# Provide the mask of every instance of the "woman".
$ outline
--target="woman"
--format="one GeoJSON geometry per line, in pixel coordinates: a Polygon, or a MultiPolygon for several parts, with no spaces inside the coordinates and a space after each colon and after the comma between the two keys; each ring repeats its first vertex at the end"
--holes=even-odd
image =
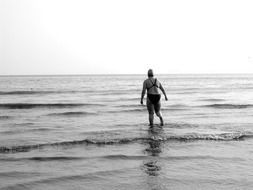
{"type": "Polygon", "coordinates": [[[163,126],[164,124],[162,114],[160,110],[161,108],[161,103],[160,98],[161,100],[161,94],[159,93],[159,89],[161,90],[165,97],[166,102],[168,100],[164,89],[163,88],[161,83],[155,78],[154,77],[153,71],[154,70],[150,69],[148,71],[148,79],[146,79],[143,83],[143,88],[141,96],[141,104],[143,104],[143,99],[147,89],[147,108],[149,115],[149,121],[151,128],[153,125],[154,115],[154,111],[159,118],[160,120],[160,125],[163,126]]]}

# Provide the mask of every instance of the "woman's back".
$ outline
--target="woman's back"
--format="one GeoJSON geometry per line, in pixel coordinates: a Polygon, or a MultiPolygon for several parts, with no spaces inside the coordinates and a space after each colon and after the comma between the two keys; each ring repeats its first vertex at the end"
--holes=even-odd
{"type": "Polygon", "coordinates": [[[148,94],[160,94],[159,90],[160,86],[160,83],[156,78],[150,77],[149,78],[145,80],[147,91],[148,94]]]}

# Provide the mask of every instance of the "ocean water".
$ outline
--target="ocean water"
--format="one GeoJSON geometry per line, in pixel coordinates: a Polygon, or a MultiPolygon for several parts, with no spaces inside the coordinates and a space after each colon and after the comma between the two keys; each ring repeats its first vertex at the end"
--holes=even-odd
{"type": "Polygon", "coordinates": [[[168,95],[168,101],[162,100],[162,111],[166,125],[160,129],[158,117],[154,119],[157,126],[153,129],[149,129],[147,111],[145,106],[139,105],[142,86],[145,75],[86,75],[82,76],[24,76],[0,77],[0,189],[40,189],[64,190],[77,189],[99,189],[108,190],[125,189],[152,190],[175,189],[253,189],[253,75],[157,75],[168,95]]]}

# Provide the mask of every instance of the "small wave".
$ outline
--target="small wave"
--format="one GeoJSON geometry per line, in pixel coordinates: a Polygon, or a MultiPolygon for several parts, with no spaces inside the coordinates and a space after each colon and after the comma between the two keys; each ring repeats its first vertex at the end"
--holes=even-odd
{"type": "MultiPolygon", "coordinates": [[[[29,90],[25,90],[23,91],[0,91],[0,95],[36,95],[36,94],[40,95],[55,94],[73,93],[88,93],[91,91],[69,91],[65,90],[53,91],[45,91],[47,90],[43,91],[29,90]]],[[[93,92],[92,90],[91,92],[93,92]]]]}
{"type": "Polygon", "coordinates": [[[138,91],[134,90],[128,90],[130,89],[126,90],[121,89],[123,90],[118,89],[120,90],[110,90],[96,91],[97,94],[104,95],[113,95],[111,94],[115,95],[119,95],[132,94],[138,93],[138,91]]]}
{"type": "MultiPolygon", "coordinates": [[[[146,110],[146,106],[145,105],[135,104],[130,104],[128,105],[117,105],[114,107],[118,107],[123,109],[119,111],[115,111],[117,112],[138,112],[146,110]]],[[[171,105],[167,107],[162,107],[161,110],[164,111],[183,111],[188,109],[186,105],[182,104],[175,104],[171,105]]]]}
{"type": "Polygon", "coordinates": [[[142,112],[146,110],[146,108],[135,108],[137,109],[133,109],[123,110],[119,112],[142,112]]]}
{"type": "Polygon", "coordinates": [[[252,108],[253,106],[253,104],[209,104],[211,105],[206,105],[203,107],[208,107],[222,109],[239,109],[252,108]]]}
{"type": "Polygon", "coordinates": [[[32,91],[0,91],[0,95],[25,95],[40,94],[47,94],[58,93],[55,91],[34,91],[30,90],[32,91]]]}
{"type": "MultiPolygon", "coordinates": [[[[113,111],[108,111],[111,113],[120,113],[124,112],[122,113],[127,112],[140,112],[147,111],[147,110],[146,106],[140,105],[141,106],[135,105],[124,105],[122,106],[118,106],[116,107],[121,107],[124,109],[113,111]]],[[[161,111],[183,111],[187,110],[187,108],[177,107],[179,108],[173,107],[170,108],[166,107],[165,108],[161,108],[161,111]]]]}
{"type": "Polygon", "coordinates": [[[21,132],[17,130],[13,131],[8,130],[6,131],[1,131],[0,133],[6,135],[15,134],[19,133],[20,135],[21,132]]]}
{"type": "Polygon", "coordinates": [[[18,129],[12,130],[14,129],[10,130],[2,131],[0,133],[3,134],[7,135],[8,134],[18,134],[30,132],[40,132],[38,131],[43,132],[47,131],[51,131],[54,129],[50,128],[40,127],[41,128],[36,128],[22,129],[18,129]]]}
{"type": "Polygon", "coordinates": [[[138,97],[129,98],[125,97],[127,98],[122,98],[119,100],[127,100],[136,101],[140,101],[140,98],[138,97]]]}
{"type": "Polygon", "coordinates": [[[169,105],[169,107],[178,108],[180,108],[189,107],[185,104],[171,104],[173,105],[169,105]]]}
{"type": "Polygon", "coordinates": [[[66,156],[61,156],[43,157],[30,157],[12,158],[0,158],[0,161],[9,162],[26,161],[37,161],[41,162],[46,161],[66,161],[79,160],[96,159],[105,159],[116,160],[120,159],[127,160],[141,160],[146,159],[150,156],[135,155],[137,156],[129,155],[125,155],[119,154],[121,155],[112,155],[98,156],[84,157],[66,156]]]}
{"type": "Polygon", "coordinates": [[[40,131],[49,131],[53,130],[53,128],[45,127],[41,127],[39,128],[33,128],[26,130],[29,131],[37,131],[35,132],[40,131]]]}
{"type": "Polygon", "coordinates": [[[54,156],[52,157],[35,157],[27,158],[27,160],[36,161],[65,161],[76,160],[80,160],[84,158],[80,157],[66,156],[58,156],[54,157],[54,156]]]}
{"type": "MultiPolygon", "coordinates": [[[[114,113],[129,112],[142,112],[147,111],[147,108],[145,107],[141,107],[139,108],[131,109],[127,109],[116,111],[111,111],[114,113]]],[[[188,109],[178,108],[161,108],[161,111],[184,111],[188,109]]]]}
{"type": "Polygon", "coordinates": [[[80,111],[81,112],[69,112],[57,113],[53,113],[47,115],[49,116],[80,116],[93,115],[97,115],[97,113],[80,111]]]}
{"type": "Polygon", "coordinates": [[[0,120],[10,119],[12,117],[10,116],[0,116],[0,120]]]}
{"type": "Polygon", "coordinates": [[[91,106],[104,106],[101,104],[94,104],[72,103],[44,103],[46,104],[40,103],[7,103],[3,104],[0,104],[0,108],[5,109],[24,109],[41,108],[65,108],[74,107],[91,106]]]}
{"type": "Polygon", "coordinates": [[[208,99],[202,99],[199,101],[203,101],[214,102],[220,102],[225,100],[223,99],[214,98],[210,98],[208,99]]]}
{"type": "MultiPolygon", "coordinates": [[[[61,176],[45,178],[32,180],[15,183],[13,183],[2,188],[1,189],[1,190],[6,189],[6,190],[13,189],[38,189],[38,186],[48,184],[55,184],[56,182],[71,181],[89,181],[104,180],[104,176],[107,175],[119,174],[120,172],[124,172],[126,171],[121,169],[117,169],[115,170],[110,170],[91,172],[86,173],[88,174],[72,175],[61,175],[61,176]]],[[[35,172],[27,173],[27,174],[32,175],[33,173],[37,174],[35,172]]],[[[80,186],[74,186],[79,188],[73,188],[76,189],[80,189],[80,186]]],[[[38,174],[41,176],[41,173],[38,174]]]]}
{"type": "Polygon", "coordinates": [[[177,141],[191,141],[202,140],[219,141],[228,141],[239,140],[243,140],[246,138],[253,138],[253,134],[249,134],[235,133],[231,133],[213,134],[196,134],[192,133],[194,134],[189,134],[181,136],[171,136],[166,138],[166,141],[174,140],[177,141]]]}
{"type": "Polygon", "coordinates": [[[108,155],[101,157],[103,158],[113,160],[121,159],[122,160],[142,160],[148,158],[148,156],[140,156],[142,155],[138,156],[126,155],[119,154],[121,155],[108,155]]]}
{"type": "MultiPolygon", "coordinates": [[[[24,177],[30,177],[38,176],[42,175],[38,172],[31,172],[21,171],[23,172],[15,171],[8,171],[6,172],[0,172],[0,178],[5,177],[13,177],[17,178],[24,177]]],[[[7,158],[2,158],[4,159],[0,159],[1,161],[4,160],[2,161],[6,161],[9,159],[7,158]]]]}
{"type": "Polygon", "coordinates": [[[63,156],[54,156],[52,157],[36,157],[20,158],[0,158],[0,161],[12,162],[21,161],[66,161],[77,160],[86,159],[82,157],[63,156]]]}
{"type": "Polygon", "coordinates": [[[166,123],[164,127],[171,128],[188,128],[186,129],[193,128],[198,128],[199,126],[200,125],[185,123],[166,123]]]}
{"type": "Polygon", "coordinates": [[[143,107],[143,105],[137,104],[128,104],[124,105],[117,105],[114,107],[128,108],[132,108],[143,107]]]}
{"type": "Polygon", "coordinates": [[[124,138],[126,139],[120,139],[102,140],[97,140],[87,139],[81,140],[67,141],[52,143],[43,144],[27,145],[20,146],[4,147],[0,147],[0,153],[10,153],[23,152],[27,152],[34,149],[38,149],[47,147],[60,146],[65,146],[84,145],[82,144],[91,145],[104,145],[121,144],[125,144],[143,139],[143,140],[146,138],[132,138],[134,139],[128,138],[124,138]]]}
{"type": "MultiPolygon", "coordinates": [[[[0,158],[1,163],[2,162],[16,162],[29,161],[42,162],[61,161],[66,161],[85,160],[103,159],[116,160],[148,160],[153,156],[143,155],[129,155],[117,154],[115,155],[95,156],[82,157],[70,156],[63,156],[35,157],[31,157],[11,158],[0,158]]],[[[164,160],[174,160],[178,161],[179,160],[218,160],[237,161],[241,161],[244,159],[237,157],[216,157],[208,155],[198,155],[194,156],[169,156],[161,157],[161,156],[157,159],[164,160]]]]}
{"type": "Polygon", "coordinates": [[[30,151],[34,149],[38,149],[48,147],[66,146],[85,145],[94,145],[98,146],[105,145],[116,145],[134,143],[138,142],[147,143],[157,141],[163,142],[178,141],[180,142],[195,141],[203,140],[208,141],[236,141],[243,140],[249,138],[253,138],[253,134],[249,133],[248,134],[238,133],[233,133],[211,134],[198,134],[193,133],[193,134],[180,135],[157,137],[159,138],[143,137],[128,138],[114,139],[110,139],[104,140],[106,139],[86,139],[82,140],[66,141],[53,143],[43,144],[28,145],[20,146],[4,147],[0,147],[0,153],[9,153],[26,152],[30,151]]]}
{"type": "Polygon", "coordinates": [[[182,111],[188,110],[189,109],[179,108],[161,108],[161,111],[169,111],[173,112],[182,111]]]}
{"type": "Polygon", "coordinates": [[[184,160],[182,161],[187,160],[221,160],[225,161],[223,160],[230,161],[242,161],[245,159],[238,157],[219,157],[207,155],[198,155],[194,156],[173,156],[165,157],[161,157],[161,159],[168,160],[184,160]]]}
{"type": "Polygon", "coordinates": [[[106,113],[118,113],[133,112],[142,112],[146,110],[146,107],[144,107],[140,108],[129,109],[117,110],[109,111],[106,113]]]}

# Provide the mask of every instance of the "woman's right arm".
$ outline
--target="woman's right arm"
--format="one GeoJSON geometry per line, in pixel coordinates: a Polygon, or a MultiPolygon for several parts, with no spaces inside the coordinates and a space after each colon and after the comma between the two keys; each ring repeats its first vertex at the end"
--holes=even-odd
{"type": "Polygon", "coordinates": [[[165,97],[166,102],[168,99],[165,91],[161,83],[160,84],[160,88],[165,97]]]}
{"type": "Polygon", "coordinates": [[[141,99],[140,103],[143,104],[143,99],[145,95],[146,89],[146,82],[144,80],[143,85],[143,87],[141,95],[141,99]]]}

